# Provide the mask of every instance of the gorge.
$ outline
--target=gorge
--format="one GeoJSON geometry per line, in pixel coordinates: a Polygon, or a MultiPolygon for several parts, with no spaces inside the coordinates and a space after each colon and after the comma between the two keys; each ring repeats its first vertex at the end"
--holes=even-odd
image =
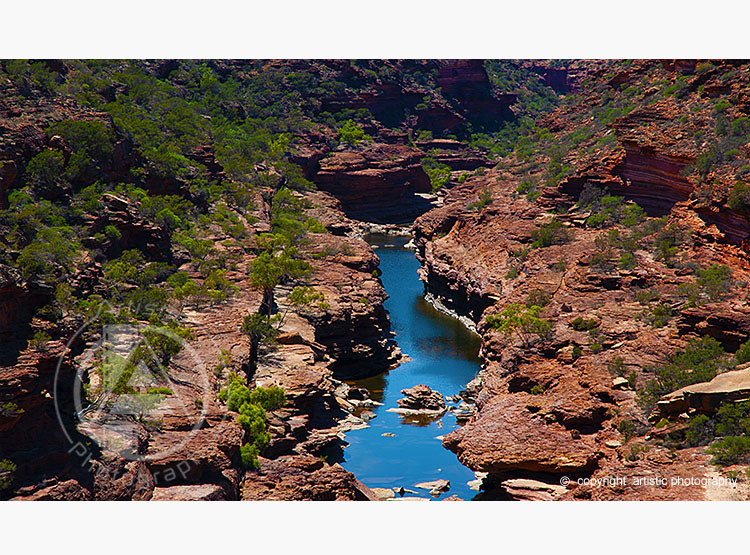
{"type": "Polygon", "coordinates": [[[731,60],[6,60],[0,69],[0,500],[369,500],[390,499],[651,500],[748,499],[750,355],[750,63],[731,60]],[[608,475],[623,478],[611,487],[597,487],[608,475]],[[652,478],[677,480],[662,488],[652,478]]]}

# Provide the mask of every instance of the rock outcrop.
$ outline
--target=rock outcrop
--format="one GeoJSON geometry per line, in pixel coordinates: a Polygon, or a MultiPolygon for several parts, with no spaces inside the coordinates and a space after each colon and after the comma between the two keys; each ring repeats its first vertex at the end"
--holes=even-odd
{"type": "Polygon", "coordinates": [[[661,398],[656,406],[663,415],[673,415],[687,412],[691,409],[710,414],[716,412],[720,406],[726,403],[750,400],[750,364],[747,364],[742,368],[720,374],[708,382],[694,384],[677,390],[661,398]]]}
{"type": "Polygon", "coordinates": [[[397,408],[387,409],[391,412],[395,412],[403,416],[414,417],[437,417],[443,414],[447,409],[445,401],[441,394],[425,385],[420,384],[411,388],[400,390],[405,397],[397,400],[397,408]]]}

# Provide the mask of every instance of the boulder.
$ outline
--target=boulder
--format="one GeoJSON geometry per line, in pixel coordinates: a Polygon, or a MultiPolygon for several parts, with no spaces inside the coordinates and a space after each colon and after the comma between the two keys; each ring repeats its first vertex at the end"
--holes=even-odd
{"type": "Polygon", "coordinates": [[[523,401],[511,395],[492,399],[471,422],[453,431],[443,439],[443,445],[456,454],[460,462],[473,470],[498,474],[511,470],[526,470],[536,472],[584,472],[595,467],[597,456],[596,447],[590,437],[573,438],[568,430],[557,421],[546,422],[529,411],[523,401]]]}
{"type": "Polygon", "coordinates": [[[385,500],[394,498],[396,494],[392,489],[386,488],[370,488],[373,493],[381,500],[385,500]]]}
{"type": "Polygon", "coordinates": [[[437,410],[444,409],[446,405],[442,395],[438,392],[434,391],[426,385],[417,385],[412,388],[401,390],[402,394],[406,395],[405,398],[397,400],[398,407],[420,410],[437,410]]]}

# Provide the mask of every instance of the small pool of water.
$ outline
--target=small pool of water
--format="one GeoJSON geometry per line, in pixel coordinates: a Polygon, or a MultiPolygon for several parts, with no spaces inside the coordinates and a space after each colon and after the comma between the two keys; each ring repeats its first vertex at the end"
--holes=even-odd
{"type": "Polygon", "coordinates": [[[415,496],[431,498],[428,492],[414,487],[417,483],[442,479],[450,480],[450,490],[439,497],[456,495],[463,499],[472,499],[477,493],[466,485],[475,478],[473,472],[459,463],[455,455],[442,447],[440,438],[458,427],[455,418],[449,411],[440,419],[428,422],[410,421],[386,410],[397,406],[396,400],[403,397],[400,391],[418,384],[424,384],[448,397],[460,392],[479,370],[480,362],[477,356],[480,344],[479,337],[462,325],[459,321],[436,310],[423,299],[423,285],[417,274],[419,264],[412,251],[404,248],[407,238],[370,235],[368,239],[380,258],[381,278],[389,298],[385,303],[398,346],[411,360],[390,371],[370,378],[347,382],[352,385],[369,389],[372,399],[384,403],[373,411],[377,416],[369,421],[370,428],[348,432],[343,466],[369,487],[388,488],[400,487],[417,492],[415,496]],[[396,434],[392,438],[382,434],[396,434]]]}

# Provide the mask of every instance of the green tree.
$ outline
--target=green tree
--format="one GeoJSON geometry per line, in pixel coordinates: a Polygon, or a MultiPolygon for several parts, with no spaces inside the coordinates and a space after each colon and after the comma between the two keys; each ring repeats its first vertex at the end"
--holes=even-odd
{"type": "Polygon", "coordinates": [[[64,171],[65,161],[63,154],[56,150],[44,150],[29,161],[26,170],[28,176],[29,182],[34,185],[39,185],[47,187],[53,186],[57,184],[61,181],[64,171]]]}
{"type": "Polygon", "coordinates": [[[491,315],[486,318],[486,323],[490,328],[496,329],[507,336],[511,336],[515,334],[520,338],[525,346],[530,346],[534,336],[544,339],[548,338],[551,333],[552,327],[550,322],[539,317],[542,307],[534,305],[528,307],[516,303],[508,305],[501,313],[491,315]]]}
{"type": "Polygon", "coordinates": [[[714,264],[708,268],[698,271],[698,276],[697,283],[710,301],[715,301],[719,300],[731,290],[733,283],[731,278],[732,274],[731,270],[726,265],[714,264]]]}
{"type": "Polygon", "coordinates": [[[366,134],[360,125],[359,125],[349,118],[339,129],[339,139],[340,141],[350,145],[357,145],[363,142],[371,142],[373,138],[366,134]]]}
{"type": "Polygon", "coordinates": [[[728,198],[728,205],[732,210],[739,211],[745,211],[750,209],[750,185],[740,182],[736,182],[728,198]]]}
{"type": "Polygon", "coordinates": [[[421,160],[422,167],[429,178],[434,192],[439,190],[449,183],[451,175],[451,168],[445,164],[438,162],[433,157],[426,157],[421,160]]]}

